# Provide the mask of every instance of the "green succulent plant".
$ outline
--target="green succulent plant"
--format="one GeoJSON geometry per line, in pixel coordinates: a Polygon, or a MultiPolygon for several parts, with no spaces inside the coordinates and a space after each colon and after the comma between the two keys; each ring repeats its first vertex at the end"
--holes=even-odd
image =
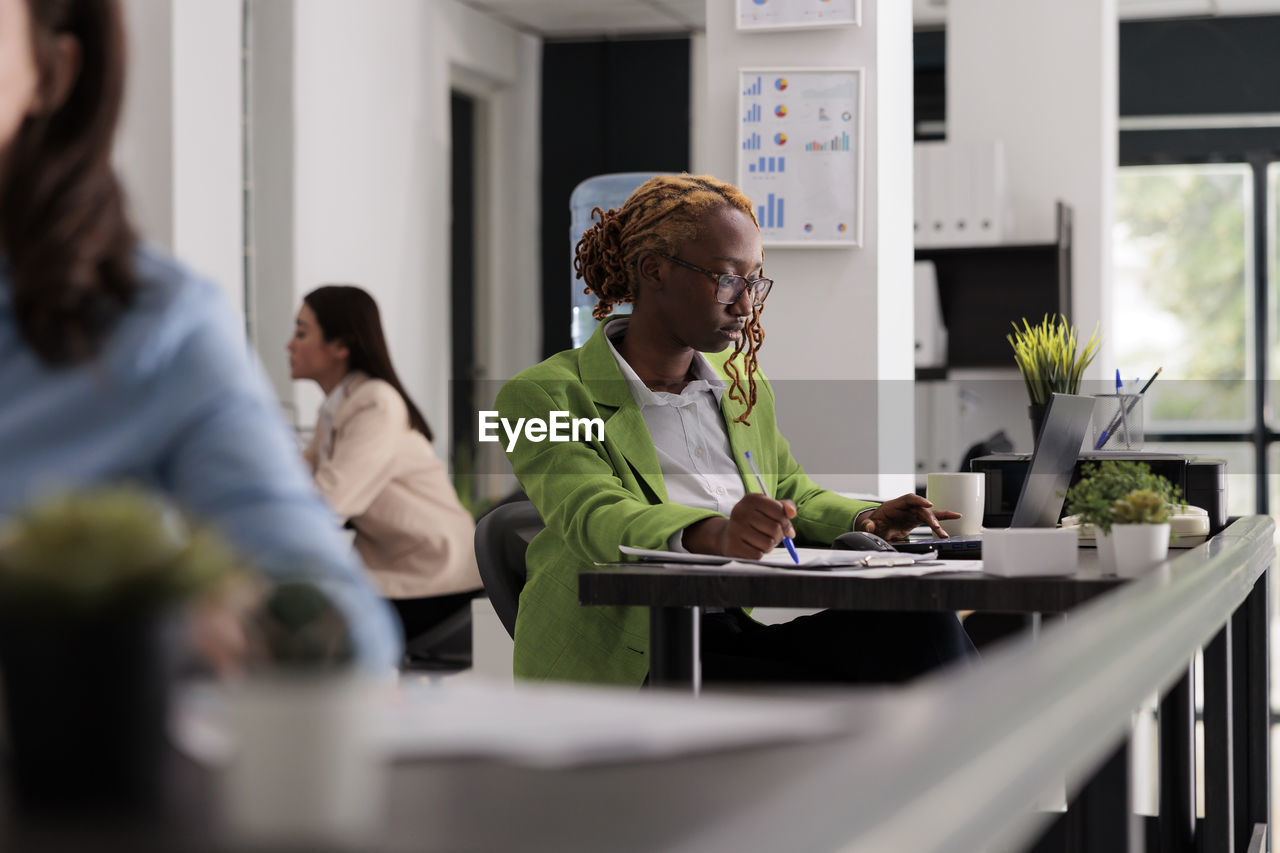
{"type": "Polygon", "coordinates": [[[1088,463],[1084,467],[1081,479],[1068,490],[1066,497],[1067,514],[1078,516],[1081,523],[1092,524],[1104,534],[1109,534],[1113,524],[1157,524],[1167,521],[1172,509],[1181,503],[1178,491],[1165,477],[1153,473],[1146,463],[1127,461],[1105,461],[1099,464],[1088,463]]]}
{"type": "Polygon", "coordinates": [[[1014,323],[1014,332],[1006,336],[1014,351],[1015,361],[1025,382],[1031,405],[1047,405],[1053,393],[1079,394],[1084,372],[1096,355],[1100,344],[1097,328],[1082,348],[1078,347],[1076,330],[1060,315],[1046,315],[1040,323],[1033,327],[1025,318],[1021,329],[1014,323]]]}
{"type": "Polygon", "coordinates": [[[0,535],[0,613],[27,618],[77,618],[138,610],[150,610],[199,595],[233,574],[237,561],[220,536],[211,530],[192,527],[180,516],[140,489],[126,487],[67,494],[40,503],[14,517],[0,535]]]}
{"type": "Polygon", "coordinates": [[[1112,516],[1114,524],[1161,524],[1167,522],[1171,514],[1171,507],[1164,497],[1149,489],[1138,489],[1112,502],[1112,516]]]}

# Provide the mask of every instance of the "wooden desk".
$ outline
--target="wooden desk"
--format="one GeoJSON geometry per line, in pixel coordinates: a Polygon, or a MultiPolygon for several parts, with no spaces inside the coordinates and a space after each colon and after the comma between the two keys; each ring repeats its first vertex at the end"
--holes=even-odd
{"type": "MultiPolygon", "coordinates": [[[[1060,628],[1074,630],[1085,613],[1110,612],[1119,643],[1138,644],[1161,664],[1147,672],[1148,691],[1161,693],[1160,850],[1193,850],[1199,836],[1204,850],[1235,851],[1235,838],[1249,839],[1254,824],[1265,823],[1269,809],[1268,740],[1269,689],[1267,571],[1274,557],[1274,522],[1259,515],[1240,520],[1213,539],[1189,551],[1174,553],[1168,563],[1132,582],[1098,576],[1094,556],[1082,554],[1082,569],[1075,577],[1015,579],[960,575],[878,580],[693,571],[677,568],[607,568],[580,575],[580,601],[585,605],[650,606],[651,684],[698,686],[697,628],[702,607],[758,606],[941,611],[972,609],[1077,613],[1060,628]],[[1195,807],[1195,719],[1189,662],[1199,647],[1204,651],[1206,818],[1198,825],[1195,807]]],[[[1105,776],[1096,777],[1075,802],[1083,808],[1106,797],[1089,797],[1090,791],[1123,790],[1124,762],[1105,755],[1105,776]]],[[[1098,667],[1112,664],[1131,648],[1096,649],[1098,667]]],[[[1082,830],[1076,831],[1077,849],[1109,850],[1082,830]]]]}

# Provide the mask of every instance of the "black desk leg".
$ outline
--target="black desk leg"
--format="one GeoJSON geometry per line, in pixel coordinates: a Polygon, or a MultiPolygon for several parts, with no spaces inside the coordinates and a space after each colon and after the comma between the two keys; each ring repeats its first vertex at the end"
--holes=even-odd
{"type": "Polygon", "coordinates": [[[1195,805],[1194,750],[1195,737],[1193,695],[1191,683],[1191,668],[1189,664],[1186,672],[1162,698],[1159,707],[1159,850],[1163,853],[1189,853],[1195,849],[1196,810],[1195,805]]]}
{"type": "Polygon", "coordinates": [[[1236,776],[1233,768],[1235,759],[1233,704],[1233,616],[1203,650],[1204,690],[1204,789],[1205,793],[1204,818],[1201,850],[1205,853],[1235,853],[1235,792],[1236,776]]]}
{"type": "Polygon", "coordinates": [[[1270,799],[1268,762],[1269,718],[1269,654],[1268,645],[1269,605],[1268,572],[1260,576],[1249,595],[1232,617],[1231,634],[1234,754],[1235,838],[1238,849],[1242,840],[1251,838],[1255,825],[1269,823],[1268,811],[1270,799]]]}
{"type": "Polygon", "coordinates": [[[650,608],[650,661],[649,684],[655,687],[690,687],[696,694],[700,689],[701,680],[700,663],[700,607],[667,607],[655,606],[650,608]]]}
{"type": "Polygon", "coordinates": [[[1070,805],[1065,820],[1067,853],[1128,853],[1132,848],[1129,842],[1131,827],[1129,740],[1127,736],[1085,785],[1070,805]]]}

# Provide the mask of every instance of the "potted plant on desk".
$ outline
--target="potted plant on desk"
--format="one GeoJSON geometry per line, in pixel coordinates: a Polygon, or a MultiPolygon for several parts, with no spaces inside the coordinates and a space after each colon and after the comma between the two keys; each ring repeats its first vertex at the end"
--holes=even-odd
{"type": "Polygon", "coordinates": [[[1070,515],[1064,522],[1092,526],[1095,530],[1099,558],[1103,572],[1128,577],[1142,574],[1166,559],[1171,530],[1169,518],[1179,502],[1176,488],[1164,477],[1154,474],[1144,462],[1107,461],[1097,465],[1085,465],[1082,478],[1067,491],[1067,510],[1070,515]]]}
{"type": "Polygon", "coordinates": [[[139,490],[117,489],[59,497],[19,515],[0,536],[0,653],[12,789],[24,814],[95,812],[114,815],[155,811],[161,806],[171,654],[166,645],[176,608],[231,575],[235,559],[213,532],[188,529],[179,516],[139,490]]]}
{"type": "Polygon", "coordinates": [[[276,585],[252,614],[246,627],[249,648],[247,677],[228,695],[235,753],[225,778],[224,796],[227,817],[238,839],[250,845],[314,847],[346,845],[358,850],[375,831],[382,803],[383,771],[368,720],[371,710],[368,686],[355,666],[355,651],[347,619],[320,587],[303,579],[276,585]]]}
{"type": "Polygon", "coordinates": [[[1059,315],[1046,315],[1040,323],[1033,327],[1024,317],[1022,329],[1014,324],[1014,332],[1006,336],[1014,351],[1015,361],[1026,386],[1030,403],[1028,410],[1032,425],[1033,440],[1038,444],[1040,429],[1053,393],[1078,394],[1085,370],[1096,356],[1100,343],[1096,329],[1083,348],[1078,347],[1076,330],[1059,315]]]}

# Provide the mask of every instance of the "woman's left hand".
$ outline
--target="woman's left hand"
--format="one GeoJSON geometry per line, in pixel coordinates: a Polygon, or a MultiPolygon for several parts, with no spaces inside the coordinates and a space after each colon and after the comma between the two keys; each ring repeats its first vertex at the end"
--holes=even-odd
{"type": "Polygon", "coordinates": [[[959,513],[948,511],[933,511],[931,503],[923,497],[915,494],[908,494],[885,502],[869,512],[862,514],[857,524],[857,530],[874,533],[887,540],[905,539],[911,530],[920,525],[928,525],[937,537],[945,538],[949,535],[940,527],[939,519],[953,519],[962,517],[959,513]]]}

